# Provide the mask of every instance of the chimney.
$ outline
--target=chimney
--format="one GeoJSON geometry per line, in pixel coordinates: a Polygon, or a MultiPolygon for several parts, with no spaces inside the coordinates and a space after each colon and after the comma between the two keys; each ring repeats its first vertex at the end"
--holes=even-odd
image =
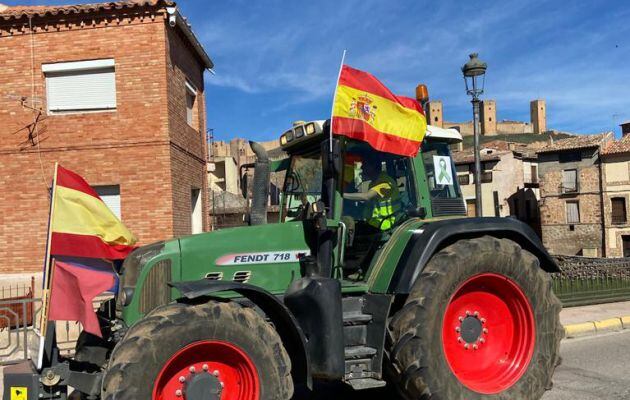
{"type": "Polygon", "coordinates": [[[621,129],[622,137],[624,137],[629,134],[630,134],[630,120],[629,120],[620,124],[621,129]]]}

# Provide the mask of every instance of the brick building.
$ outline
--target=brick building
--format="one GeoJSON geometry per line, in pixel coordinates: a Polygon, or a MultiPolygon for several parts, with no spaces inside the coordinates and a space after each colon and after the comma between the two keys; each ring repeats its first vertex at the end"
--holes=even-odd
{"type": "Polygon", "coordinates": [[[540,181],[541,201],[540,208],[543,243],[552,254],[565,255],[580,255],[598,257],[605,255],[605,246],[603,240],[604,221],[603,216],[601,166],[600,151],[612,138],[612,132],[596,135],[582,135],[558,141],[538,151],[538,165],[540,181]]]}
{"type": "Polygon", "coordinates": [[[204,71],[213,67],[212,62],[177,9],[174,2],[163,0],[139,0],[69,6],[0,7],[0,52],[3,66],[0,70],[0,161],[2,190],[0,194],[0,273],[41,271],[45,245],[49,201],[48,192],[55,161],[82,175],[93,185],[110,207],[139,238],[141,244],[208,229],[208,214],[205,128],[204,71]]]}

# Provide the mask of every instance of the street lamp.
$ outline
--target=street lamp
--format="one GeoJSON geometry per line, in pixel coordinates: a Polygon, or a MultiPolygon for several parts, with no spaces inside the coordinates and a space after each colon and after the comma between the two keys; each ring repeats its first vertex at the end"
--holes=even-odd
{"type": "Polygon", "coordinates": [[[485,82],[485,74],[487,67],[486,63],[478,59],[478,53],[473,53],[469,55],[470,59],[462,68],[466,87],[466,93],[472,97],[473,111],[474,154],[475,164],[474,178],[475,180],[475,196],[476,216],[481,218],[482,214],[481,172],[479,141],[480,128],[479,124],[480,118],[480,104],[479,95],[483,94],[485,82]]]}

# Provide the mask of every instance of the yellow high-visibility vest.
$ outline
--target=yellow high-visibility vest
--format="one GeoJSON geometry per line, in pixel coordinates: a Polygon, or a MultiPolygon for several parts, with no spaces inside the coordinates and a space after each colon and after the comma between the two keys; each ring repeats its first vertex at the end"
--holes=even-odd
{"type": "Polygon", "coordinates": [[[394,225],[396,221],[396,215],[400,210],[401,206],[400,201],[400,193],[396,181],[386,174],[381,174],[378,179],[371,184],[369,190],[375,191],[378,196],[372,209],[371,216],[366,220],[369,224],[383,231],[391,229],[394,225]]]}

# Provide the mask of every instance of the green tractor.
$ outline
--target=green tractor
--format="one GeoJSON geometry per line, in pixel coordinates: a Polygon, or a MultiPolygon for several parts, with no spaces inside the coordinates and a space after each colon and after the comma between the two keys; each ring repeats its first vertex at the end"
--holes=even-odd
{"type": "Polygon", "coordinates": [[[559,270],[530,227],[512,218],[468,218],[448,146],[462,140],[457,130],[430,127],[416,158],[377,152],[366,143],[330,134],[330,120],[296,124],[279,139],[288,158],[272,162],[261,145],[250,143],[257,157],[252,185],[243,191],[252,193],[248,226],[219,230],[140,247],[126,259],[120,270],[120,288],[116,298],[99,310],[105,339],[82,334],[73,361],[56,358],[40,373],[46,394],[65,384],[75,387],[85,399],[221,400],[290,399],[296,388],[312,388],[315,382],[343,382],[356,391],[389,385],[404,399],[539,399],[551,384],[563,331],[559,323],[560,303],[553,293],[549,274],[559,270]],[[270,172],[285,172],[279,222],[267,223],[266,208],[270,172]],[[389,182],[384,194],[366,196],[381,181],[389,182]]]}

